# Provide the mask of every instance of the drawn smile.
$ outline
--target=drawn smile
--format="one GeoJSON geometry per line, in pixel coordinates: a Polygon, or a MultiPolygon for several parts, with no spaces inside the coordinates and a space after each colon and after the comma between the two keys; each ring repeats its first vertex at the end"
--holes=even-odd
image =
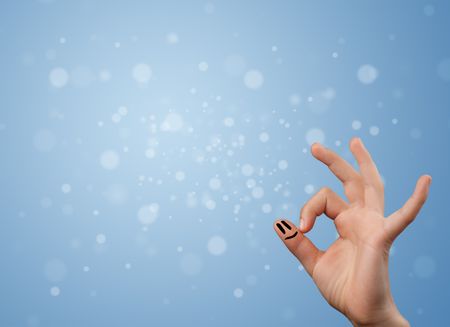
{"type": "Polygon", "coordinates": [[[286,237],[285,240],[291,239],[295,237],[298,233],[297,230],[293,235],[286,237]]]}

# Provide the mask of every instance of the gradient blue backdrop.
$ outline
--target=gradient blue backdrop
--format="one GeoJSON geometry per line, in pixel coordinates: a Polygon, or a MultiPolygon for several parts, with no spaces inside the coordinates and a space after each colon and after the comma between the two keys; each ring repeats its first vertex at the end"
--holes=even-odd
{"type": "MultiPolygon", "coordinates": [[[[386,184],[386,213],[399,208],[411,193],[419,174],[428,173],[434,177],[430,198],[419,217],[396,242],[391,255],[391,280],[394,296],[401,311],[414,325],[438,326],[448,325],[450,220],[449,200],[450,86],[450,3],[446,1],[163,1],[105,1],[22,0],[0,2],[0,266],[0,326],[346,326],[349,322],[327,305],[299,263],[287,252],[271,228],[276,216],[297,220],[301,205],[322,186],[328,185],[343,194],[338,181],[308,153],[310,141],[321,140],[353,163],[346,144],[353,135],[362,137],[376,160],[386,184]]],[[[310,237],[324,248],[337,236],[331,222],[321,217],[310,237]]]]}

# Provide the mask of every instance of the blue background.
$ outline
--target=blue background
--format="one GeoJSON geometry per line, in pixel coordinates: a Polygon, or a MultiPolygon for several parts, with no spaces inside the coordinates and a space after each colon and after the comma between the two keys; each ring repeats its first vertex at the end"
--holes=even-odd
{"type": "MultiPolygon", "coordinates": [[[[98,1],[26,0],[0,2],[0,259],[0,326],[301,326],[322,325],[345,326],[349,323],[325,302],[304,270],[283,246],[272,229],[273,220],[282,216],[297,221],[301,205],[323,185],[343,193],[338,181],[309,154],[309,142],[319,139],[353,163],[347,144],[352,136],[361,136],[374,156],[386,184],[386,214],[396,210],[408,197],[422,172],[434,176],[430,198],[416,221],[395,242],[390,261],[391,283],[397,306],[413,325],[447,325],[450,294],[448,251],[450,219],[448,202],[450,121],[450,3],[446,1],[205,1],[98,1]],[[147,213],[146,221],[139,221],[140,209],[147,213]]],[[[310,237],[324,249],[336,238],[332,222],[320,218],[310,237]]]]}

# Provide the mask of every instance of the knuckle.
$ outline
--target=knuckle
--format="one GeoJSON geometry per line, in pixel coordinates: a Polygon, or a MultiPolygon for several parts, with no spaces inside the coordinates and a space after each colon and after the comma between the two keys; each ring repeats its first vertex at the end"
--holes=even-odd
{"type": "Polygon", "coordinates": [[[319,194],[326,196],[327,196],[332,193],[332,190],[328,187],[323,187],[319,192],[319,194]]]}

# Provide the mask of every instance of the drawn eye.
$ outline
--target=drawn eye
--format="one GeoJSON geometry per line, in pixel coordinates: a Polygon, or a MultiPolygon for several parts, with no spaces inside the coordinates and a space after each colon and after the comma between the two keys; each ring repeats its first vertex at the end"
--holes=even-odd
{"type": "Polygon", "coordinates": [[[285,222],[284,220],[280,222],[289,230],[291,230],[292,229],[290,225],[287,223],[286,224],[286,220],[285,222]]]}
{"type": "Polygon", "coordinates": [[[280,223],[278,223],[276,224],[279,230],[284,234],[285,234],[285,231],[283,227],[280,223]]]}

